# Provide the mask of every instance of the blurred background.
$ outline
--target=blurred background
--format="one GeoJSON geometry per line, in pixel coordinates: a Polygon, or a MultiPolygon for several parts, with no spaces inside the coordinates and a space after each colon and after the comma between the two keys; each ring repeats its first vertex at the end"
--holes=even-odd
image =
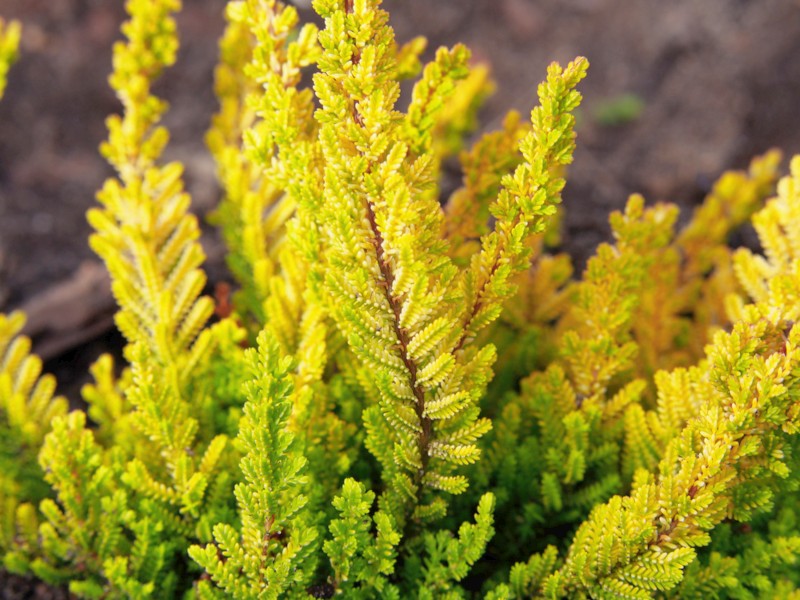
{"type": "MultiPolygon", "coordinates": [[[[510,107],[527,113],[536,101],[535,91],[550,61],[567,61],[580,54],[590,58],[590,75],[580,87],[586,99],[580,113],[578,148],[565,193],[564,248],[574,255],[579,266],[608,233],[607,212],[623,206],[629,193],[642,192],[649,201],[670,200],[687,209],[699,201],[724,169],[745,167],[752,156],[778,146],[788,155],[800,151],[800,0],[636,0],[385,0],[400,42],[422,33],[429,38],[428,58],[437,46],[462,41],[472,48],[474,60],[489,64],[498,88],[481,113],[483,129],[497,128],[510,107]]],[[[94,258],[86,243],[89,230],[84,216],[109,170],[96,151],[105,134],[104,118],[119,108],[105,81],[111,68],[111,48],[124,16],[122,0],[0,0],[0,15],[21,20],[24,28],[20,60],[11,70],[7,94],[0,104],[0,310],[36,305],[53,319],[53,302],[35,305],[59,283],[76,279],[81,262],[94,258]]],[[[179,63],[156,88],[173,106],[166,121],[173,135],[167,158],[183,161],[196,212],[204,216],[218,201],[213,165],[203,145],[203,136],[216,104],[211,88],[221,29],[224,0],[185,0],[179,23],[182,44],[179,63]]],[[[225,277],[217,257],[211,264],[212,281],[225,277]]],[[[48,358],[60,357],[70,344],[45,352],[48,358]]]]}

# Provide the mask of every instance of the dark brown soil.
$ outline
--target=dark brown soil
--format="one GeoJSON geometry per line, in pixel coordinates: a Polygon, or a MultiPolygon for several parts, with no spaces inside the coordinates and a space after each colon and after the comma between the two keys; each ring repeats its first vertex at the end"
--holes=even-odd
{"type": "Polygon", "coordinates": [[[62,588],[56,588],[45,584],[32,578],[15,576],[6,573],[0,570],[0,600],[67,600],[70,596],[66,590],[62,588]]]}
{"type": "MultiPolygon", "coordinates": [[[[490,63],[499,87],[481,114],[485,129],[497,128],[510,107],[527,112],[535,102],[535,90],[550,60],[566,61],[579,54],[590,58],[590,75],[581,87],[586,99],[580,116],[578,148],[566,191],[565,247],[581,264],[597,244],[608,236],[607,212],[623,205],[629,193],[642,191],[650,201],[672,200],[687,208],[697,202],[716,177],[728,167],[744,167],[753,155],[778,146],[788,154],[800,152],[800,5],[797,0],[671,0],[385,0],[401,42],[417,34],[428,35],[431,47],[463,41],[472,48],[475,59],[490,63]],[[631,119],[602,116],[611,107],[619,107],[626,94],[641,100],[643,109],[631,119]]],[[[89,231],[84,215],[109,170],[96,151],[105,134],[104,118],[119,108],[105,81],[111,67],[110,50],[123,18],[122,0],[0,0],[0,15],[23,20],[22,58],[10,74],[8,91],[0,106],[0,311],[15,308],[76,270],[82,260],[93,258],[86,242],[89,231]]],[[[183,160],[198,213],[205,214],[218,200],[212,165],[201,139],[216,105],[211,89],[217,39],[222,30],[223,0],[187,0],[179,22],[183,43],[179,64],[158,87],[174,107],[167,119],[173,138],[168,157],[183,160]]],[[[98,352],[94,346],[77,350],[59,362],[69,370],[98,352]]],[[[27,592],[0,591],[0,598],[42,597],[30,586],[27,592]]]]}

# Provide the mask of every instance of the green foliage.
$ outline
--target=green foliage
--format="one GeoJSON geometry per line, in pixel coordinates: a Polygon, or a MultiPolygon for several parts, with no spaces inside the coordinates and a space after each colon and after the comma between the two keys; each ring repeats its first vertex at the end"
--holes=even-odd
{"type": "Polygon", "coordinates": [[[783,507],[776,512],[774,520],[766,524],[762,516],[758,527],[724,522],[715,530],[708,551],[687,568],[684,579],[670,596],[677,597],[744,598],[796,597],[798,584],[797,565],[800,555],[800,539],[796,534],[796,518],[793,510],[787,507],[796,502],[796,495],[792,494],[788,503],[782,500],[783,507]]]}
{"type": "Polygon", "coordinates": [[[20,333],[25,321],[24,315],[17,312],[10,315],[0,315],[0,520],[0,550],[3,554],[5,567],[13,571],[25,572],[36,543],[35,533],[38,523],[37,504],[51,495],[37,460],[37,455],[54,419],[63,416],[67,410],[66,399],[54,395],[56,382],[52,375],[41,375],[42,361],[30,353],[31,341],[20,333]]]}
{"type": "MultiPolygon", "coordinates": [[[[558,243],[558,205],[575,144],[576,87],[587,73],[586,59],[550,66],[529,121],[511,112],[500,129],[465,145],[481,102],[492,88],[486,66],[471,64],[466,47],[441,48],[422,66],[423,39],[399,45],[378,0],[318,0],[313,4],[324,25],[300,25],[297,10],[276,0],[228,1],[215,88],[221,104],[207,137],[223,192],[212,219],[222,232],[236,288],[231,303],[206,298],[198,223],[183,185],[181,165],[161,161],[169,133],[159,124],[167,105],[151,92],[156,78],[176,60],[178,0],[130,0],[110,82],[122,105],[101,150],[115,171],[97,196],[101,206],[90,211],[91,245],[108,266],[119,309],[115,321],[126,339],[122,372],[104,355],[90,368],[94,381],[82,390],[87,409],[70,412],[21,333],[22,315],[0,316],[0,551],[5,569],[37,576],[85,598],[651,598],[797,597],[800,387],[800,156],[774,190],[780,159],[775,151],[754,160],[748,172],[725,173],[686,225],[678,229],[678,208],[634,197],[610,219],[613,240],[600,246],[576,280],[568,257],[550,252],[558,243]],[[462,187],[440,206],[441,163],[457,154],[463,170],[462,187]],[[752,218],[764,255],[727,247],[730,234],[752,218]],[[398,107],[401,80],[416,77],[407,107],[398,107]]],[[[16,47],[18,28],[0,23],[0,83],[16,47]]]]}
{"type": "Polygon", "coordinates": [[[625,124],[639,119],[645,107],[645,101],[639,96],[632,93],[626,93],[605,100],[599,103],[593,112],[593,118],[600,124],[604,126],[615,126],[625,124]]]}
{"type": "MultiPolygon", "coordinates": [[[[210,575],[212,580],[229,594],[239,598],[278,598],[285,594],[295,595],[307,585],[314,569],[316,542],[318,534],[308,510],[308,498],[303,492],[309,481],[304,472],[307,461],[299,450],[297,441],[288,427],[292,406],[290,401],[292,384],[289,374],[292,364],[291,357],[281,357],[276,342],[262,332],[256,349],[247,351],[251,379],[246,386],[247,399],[239,425],[239,440],[243,454],[239,463],[244,479],[234,490],[241,518],[241,535],[228,523],[217,524],[213,530],[215,543],[205,547],[191,546],[189,553],[210,575]]],[[[202,597],[214,595],[202,587],[199,592],[202,597]]]]}
{"type": "Polygon", "coordinates": [[[330,560],[336,587],[352,597],[369,597],[380,593],[385,597],[398,595],[397,588],[387,582],[387,577],[393,573],[396,560],[396,547],[401,538],[388,515],[379,511],[370,516],[375,496],[373,492],[365,490],[364,486],[352,479],[346,479],[343,484],[341,495],[335,497],[332,504],[342,516],[330,522],[331,539],[325,542],[324,549],[330,560]],[[371,533],[372,523],[375,527],[375,534],[371,533]]]}

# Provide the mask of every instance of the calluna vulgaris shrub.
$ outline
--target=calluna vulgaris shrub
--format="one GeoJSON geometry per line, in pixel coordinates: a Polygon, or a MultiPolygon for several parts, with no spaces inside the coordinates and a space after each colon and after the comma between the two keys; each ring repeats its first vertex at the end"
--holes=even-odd
{"type": "MultiPolygon", "coordinates": [[[[89,241],[110,271],[127,366],[117,378],[110,356],[92,366],[94,382],[83,389],[87,410],[70,412],[20,332],[23,316],[0,316],[0,551],[7,571],[29,574],[86,598],[650,598],[786,598],[800,595],[798,502],[800,406],[800,206],[800,156],[774,190],[780,158],[773,152],[753,161],[750,171],[725,173],[685,227],[676,232],[677,209],[668,203],[647,207],[639,195],[611,217],[614,243],[601,245],[580,279],[574,281],[568,257],[547,251],[557,242],[557,208],[574,145],[574,115],[587,61],[550,66],[529,123],[511,113],[502,128],[461,149],[490,81],[462,46],[441,50],[421,69],[422,39],[398,46],[378,0],[316,0],[325,27],[297,26],[297,11],[274,0],[230,1],[215,84],[221,107],[207,136],[224,194],[214,218],[229,248],[228,264],[239,285],[231,307],[200,295],[206,283],[196,221],[183,188],[181,165],[159,161],[169,135],[158,123],[166,104],[151,94],[151,83],[176,59],[175,0],[130,0],[110,82],[124,109],[108,120],[109,138],[101,150],[115,170],[88,216],[95,232],[89,241]],[[438,180],[443,159],[459,154],[464,183],[441,207],[438,180]],[[764,254],[725,246],[730,233],[752,219],[764,254]],[[419,75],[406,113],[396,111],[401,80],[419,75]]],[[[14,56],[20,29],[2,25],[0,80],[14,56]]]]}

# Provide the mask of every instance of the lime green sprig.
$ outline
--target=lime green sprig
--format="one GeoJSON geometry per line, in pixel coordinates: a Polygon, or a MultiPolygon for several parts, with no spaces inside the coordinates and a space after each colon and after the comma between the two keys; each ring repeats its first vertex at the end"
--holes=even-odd
{"type": "Polygon", "coordinates": [[[782,338],[782,329],[763,321],[754,323],[738,322],[730,334],[719,332],[709,353],[710,373],[715,389],[703,410],[667,448],[655,476],[640,473],[631,495],[597,507],[577,532],[565,565],[543,584],[544,595],[555,598],[585,590],[590,594],[649,599],[653,590],[669,590],[681,581],[683,570],[695,557],[695,548],[710,543],[709,531],[726,517],[747,518],[749,511],[770,505],[771,486],[751,487],[769,472],[785,477],[789,472],[782,459],[783,452],[768,449],[780,446],[781,431],[797,431],[796,396],[799,383],[793,366],[800,357],[797,345],[800,328],[793,327],[783,351],[776,351],[776,341],[782,338]],[[734,493],[750,485],[748,503],[734,502],[734,493]]]}
{"type": "Polygon", "coordinates": [[[214,543],[204,547],[192,546],[189,551],[192,558],[204,567],[218,587],[236,598],[277,598],[301,595],[314,573],[318,533],[309,512],[306,490],[309,479],[305,472],[307,462],[295,436],[290,429],[293,360],[281,355],[278,344],[263,331],[259,336],[257,349],[248,350],[249,367],[253,378],[247,386],[248,401],[245,405],[238,438],[243,454],[240,464],[245,480],[236,486],[235,493],[242,522],[241,534],[231,525],[219,524],[214,527],[214,543]]]}
{"type": "Polygon", "coordinates": [[[330,523],[331,538],[324,543],[324,550],[330,559],[333,570],[336,589],[350,597],[370,597],[377,594],[387,597],[397,596],[398,590],[388,581],[394,570],[397,557],[396,547],[401,539],[400,534],[394,530],[391,519],[386,513],[379,511],[369,516],[376,495],[365,489],[363,485],[352,479],[346,479],[340,495],[333,499],[333,505],[341,515],[330,523]],[[371,530],[373,523],[377,534],[373,536],[371,530]]]}

